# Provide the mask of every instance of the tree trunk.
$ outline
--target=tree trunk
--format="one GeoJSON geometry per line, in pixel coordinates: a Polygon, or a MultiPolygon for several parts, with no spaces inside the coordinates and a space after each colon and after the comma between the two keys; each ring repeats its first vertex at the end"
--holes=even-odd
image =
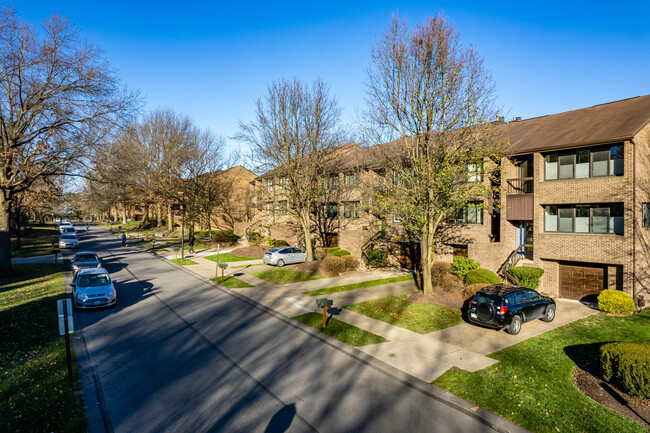
{"type": "Polygon", "coordinates": [[[7,200],[5,197],[4,193],[0,193],[0,273],[11,272],[11,254],[10,233],[10,229],[9,227],[10,223],[11,199],[7,200]]]}
{"type": "Polygon", "coordinates": [[[162,205],[159,203],[157,203],[157,227],[161,227],[162,225],[162,205]]]}
{"type": "Polygon", "coordinates": [[[15,250],[17,250],[21,249],[21,213],[19,208],[16,208],[14,213],[15,217],[16,227],[16,241],[14,246],[15,250]]]}
{"type": "Polygon", "coordinates": [[[309,209],[305,209],[301,211],[299,220],[303,229],[304,236],[305,242],[305,250],[307,254],[307,262],[313,261],[313,251],[311,239],[311,233],[309,229],[309,209]]]}
{"type": "Polygon", "coordinates": [[[149,220],[150,213],[150,209],[148,204],[145,204],[144,209],[144,214],[143,221],[145,221],[149,220]]]}
{"type": "Polygon", "coordinates": [[[127,214],[126,204],[122,204],[122,224],[125,225],[127,224],[127,214]]]}
{"type": "Polygon", "coordinates": [[[173,230],[173,220],[172,209],[171,205],[168,204],[167,207],[167,212],[168,222],[167,220],[168,230],[170,234],[173,230]]]}

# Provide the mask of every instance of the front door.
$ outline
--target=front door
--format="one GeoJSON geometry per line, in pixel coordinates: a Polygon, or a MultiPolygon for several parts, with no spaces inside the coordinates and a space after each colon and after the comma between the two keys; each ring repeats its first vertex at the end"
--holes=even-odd
{"type": "MultiPolygon", "coordinates": [[[[532,221],[520,221],[517,226],[516,235],[516,248],[523,244],[533,245],[533,225],[532,221]]],[[[527,256],[532,256],[532,248],[521,248],[521,253],[527,256]]]]}

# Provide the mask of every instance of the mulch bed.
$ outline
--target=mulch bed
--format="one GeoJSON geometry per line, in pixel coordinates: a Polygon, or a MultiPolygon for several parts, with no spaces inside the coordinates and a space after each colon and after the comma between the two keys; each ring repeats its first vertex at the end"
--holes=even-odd
{"type": "Polygon", "coordinates": [[[586,370],[578,367],[574,371],[572,379],[574,384],[583,394],[601,404],[613,410],[638,422],[646,427],[650,427],[650,400],[645,400],[629,395],[604,381],[600,378],[586,370]]]}
{"type": "Polygon", "coordinates": [[[314,273],[318,275],[327,275],[322,265],[323,261],[321,260],[315,260],[310,262],[305,262],[293,265],[290,265],[290,268],[297,271],[310,272],[314,273]]]}
{"type": "Polygon", "coordinates": [[[260,246],[251,246],[247,247],[243,247],[232,250],[229,254],[242,257],[249,257],[253,258],[262,259],[266,250],[260,246]]]}
{"type": "Polygon", "coordinates": [[[419,303],[433,303],[454,309],[461,310],[464,304],[464,300],[461,294],[456,291],[447,291],[438,289],[434,289],[433,293],[425,296],[423,292],[419,291],[409,294],[406,299],[410,302],[419,303]]]}

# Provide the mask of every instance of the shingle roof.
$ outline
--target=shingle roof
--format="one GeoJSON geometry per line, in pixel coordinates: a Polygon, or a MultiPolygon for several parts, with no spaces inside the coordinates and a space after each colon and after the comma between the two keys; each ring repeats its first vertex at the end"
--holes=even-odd
{"type": "Polygon", "coordinates": [[[646,95],[598,105],[592,107],[505,124],[501,127],[510,142],[509,151],[516,155],[535,151],[625,140],[631,138],[650,122],[650,95],[646,95]]]}

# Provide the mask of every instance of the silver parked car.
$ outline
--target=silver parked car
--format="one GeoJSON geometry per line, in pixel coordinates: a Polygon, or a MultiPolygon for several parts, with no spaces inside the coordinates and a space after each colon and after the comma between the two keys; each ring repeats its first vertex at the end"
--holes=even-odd
{"type": "Polygon", "coordinates": [[[91,308],[96,308],[114,305],[116,304],[116,292],[111,279],[107,271],[103,268],[88,268],[84,269],[80,269],[73,281],[73,298],[75,307],[80,309],[91,308]]]}
{"type": "Polygon", "coordinates": [[[86,268],[96,268],[100,267],[100,260],[96,253],[87,251],[82,252],[77,252],[74,256],[72,260],[73,276],[81,269],[86,268]]]}
{"type": "Polygon", "coordinates": [[[79,243],[78,239],[74,233],[65,233],[60,236],[59,244],[59,248],[63,249],[64,248],[79,248],[79,243]]]}
{"type": "Polygon", "coordinates": [[[58,229],[61,234],[66,233],[74,233],[76,232],[74,227],[72,226],[62,226],[58,229]]]}
{"type": "Polygon", "coordinates": [[[272,249],[264,253],[263,261],[264,263],[281,267],[286,264],[297,263],[301,263],[306,261],[307,255],[305,251],[299,248],[293,247],[284,247],[280,248],[272,249]]]}

